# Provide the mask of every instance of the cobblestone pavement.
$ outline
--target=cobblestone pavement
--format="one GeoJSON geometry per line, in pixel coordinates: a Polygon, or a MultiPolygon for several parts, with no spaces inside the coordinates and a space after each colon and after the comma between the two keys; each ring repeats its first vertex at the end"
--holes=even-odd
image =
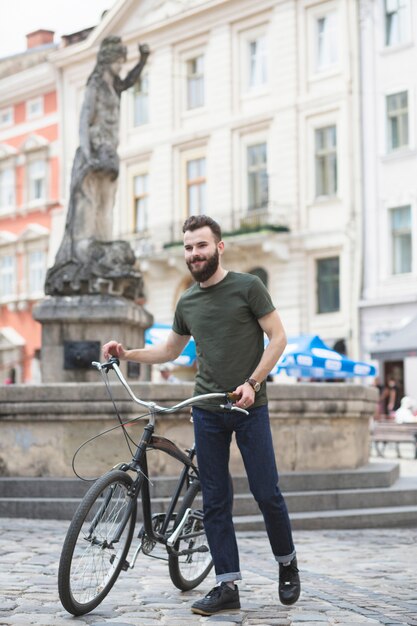
{"type": "Polygon", "coordinates": [[[69,522],[0,519],[0,626],[22,625],[57,626],[83,625],[98,626],[187,626],[213,623],[217,626],[312,626],[417,625],[417,529],[352,530],[348,531],[298,531],[294,532],[302,581],[302,594],[298,603],[291,608],[280,605],[277,595],[277,566],[270,554],[268,542],[264,533],[238,533],[244,579],[240,585],[242,610],[205,618],[190,614],[189,605],[214,585],[213,574],[196,590],[181,594],[171,583],[165,562],[140,555],[133,570],[122,574],[115,586],[103,603],[89,615],[75,619],[65,612],[59,602],[57,591],[57,571],[60,549],[69,522]]]}

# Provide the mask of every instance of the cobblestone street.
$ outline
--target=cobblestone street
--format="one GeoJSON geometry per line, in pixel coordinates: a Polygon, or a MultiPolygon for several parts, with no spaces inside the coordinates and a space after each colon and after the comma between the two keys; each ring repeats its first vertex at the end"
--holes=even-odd
{"type": "Polygon", "coordinates": [[[277,566],[270,555],[268,542],[264,533],[238,533],[244,579],[240,585],[242,611],[205,618],[191,614],[189,607],[191,603],[209,590],[214,583],[213,573],[198,589],[185,593],[179,592],[171,583],[165,562],[140,555],[134,569],[122,574],[115,586],[101,606],[87,616],[73,618],[62,609],[57,592],[57,570],[60,550],[68,523],[49,521],[0,519],[0,626],[35,624],[42,626],[59,626],[74,623],[95,626],[150,626],[164,624],[183,626],[197,624],[214,623],[218,626],[241,624],[245,626],[320,626],[337,624],[345,626],[368,625],[417,625],[417,529],[386,529],[339,531],[300,531],[294,532],[303,587],[300,601],[291,608],[280,605],[277,595],[277,566]]]}

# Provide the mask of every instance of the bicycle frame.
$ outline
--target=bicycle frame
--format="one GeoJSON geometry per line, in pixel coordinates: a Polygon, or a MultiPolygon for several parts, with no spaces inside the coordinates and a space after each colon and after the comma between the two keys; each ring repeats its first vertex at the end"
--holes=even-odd
{"type": "MultiPolygon", "coordinates": [[[[146,402],[136,397],[119,369],[117,359],[113,358],[105,364],[93,363],[97,370],[107,372],[112,368],[133,401],[147,408],[146,415],[135,419],[148,419],[137,444],[130,438],[135,448],[130,461],[121,463],[95,481],[83,498],[73,517],[64,542],[58,572],[58,586],[60,599],[65,609],[74,615],[83,615],[97,607],[110,591],[122,570],[132,569],[140,552],[158,558],[164,558],[150,553],[158,543],[166,548],[169,573],[173,584],[182,591],[193,589],[205,579],[213,564],[204,527],[203,514],[197,501],[200,493],[199,473],[195,463],[195,450],[194,446],[184,452],[172,441],[155,433],[156,415],[175,412],[204,401],[215,401],[216,405],[224,410],[248,412],[233,404],[236,400],[231,393],[211,393],[189,398],[171,407],[162,407],[153,402],[146,402]],[[171,491],[171,498],[166,511],[152,514],[152,499],[149,481],[147,456],[148,450],[158,450],[176,459],[181,465],[175,487],[171,491]],[[143,524],[138,535],[138,542],[130,563],[128,558],[136,522],[137,500],[140,496],[143,515],[143,524]]],[[[119,414],[107,380],[103,377],[122,429],[126,426],[119,414]]]]}
{"type": "MultiPolygon", "coordinates": [[[[165,545],[171,553],[177,554],[173,547],[186,520],[186,515],[177,527],[174,535],[166,534],[185,483],[188,487],[191,470],[194,479],[198,481],[198,470],[193,461],[195,454],[195,449],[194,445],[185,453],[172,441],[164,437],[154,434],[155,424],[155,415],[145,427],[132,460],[130,464],[124,464],[119,467],[125,472],[129,470],[137,472],[137,477],[132,484],[131,497],[136,499],[141,496],[143,519],[143,528],[147,538],[154,542],[165,545]],[[149,449],[159,450],[168,454],[184,464],[167,510],[164,514],[165,518],[160,531],[156,532],[153,525],[153,521],[147,459],[147,453],[149,449]]],[[[112,543],[116,543],[120,538],[127,520],[125,518],[117,529],[112,543]]],[[[139,546],[129,567],[133,568],[141,546],[139,546]]],[[[127,519],[131,513],[130,507],[126,514],[127,519]]],[[[92,525],[94,528],[94,519],[92,525]]]]}
{"type": "MultiPolygon", "coordinates": [[[[177,555],[174,546],[189,515],[189,511],[185,512],[184,517],[179,523],[172,535],[168,534],[168,528],[171,521],[182,490],[186,481],[188,486],[191,470],[194,480],[199,480],[198,468],[193,462],[195,455],[195,449],[194,445],[185,453],[173,442],[166,438],[155,434],[156,414],[174,412],[184,407],[189,406],[200,398],[211,399],[227,398],[227,403],[219,407],[231,409],[234,398],[231,394],[215,393],[194,397],[169,408],[160,406],[155,403],[142,401],[135,396],[120,370],[118,359],[112,358],[109,362],[102,364],[96,362],[92,363],[99,371],[113,369],[130,396],[136,403],[149,408],[149,420],[136,447],[135,453],[130,464],[122,464],[118,467],[124,471],[133,471],[137,473],[137,477],[132,484],[131,497],[136,499],[141,495],[143,518],[143,528],[146,536],[153,542],[165,545],[170,553],[177,555]],[[147,456],[148,449],[156,449],[168,454],[183,464],[179,478],[167,510],[160,532],[154,531],[149,482],[147,456]]],[[[117,532],[114,541],[119,540],[125,524],[127,520],[124,519],[117,532]]],[[[141,546],[139,546],[136,551],[131,567],[133,567],[141,546]]],[[[242,412],[247,413],[244,409],[235,409],[242,412]]]]}

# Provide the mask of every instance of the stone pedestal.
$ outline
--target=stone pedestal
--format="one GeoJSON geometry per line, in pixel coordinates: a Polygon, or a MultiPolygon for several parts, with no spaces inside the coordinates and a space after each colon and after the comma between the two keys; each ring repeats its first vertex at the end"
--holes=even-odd
{"type": "MultiPolygon", "coordinates": [[[[42,379],[44,383],[57,382],[97,382],[97,371],[84,361],[81,354],[77,362],[77,350],[92,348],[92,353],[100,346],[98,354],[92,360],[102,360],[101,346],[111,338],[120,342],[127,348],[143,347],[144,343],[144,330],[152,324],[153,318],[143,307],[123,297],[97,294],[93,295],[49,296],[35,306],[33,313],[34,318],[42,324],[42,340],[41,363],[42,379]]],[[[127,376],[127,363],[122,361],[122,370],[127,376]]]]}
{"type": "MultiPolygon", "coordinates": [[[[131,456],[121,429],[109,430],[118,424],[113,407],[99,375],[96,371],[96,384],[0,385],[0,475],[73,477],[72,460],[74,454],[83,443],[101,433],[105,434],[89,442],[77,455],[75,467],[86,478],[96,477],[120,462],[130,460],[131,456]]],[[[361,468],[369,462],[369,422],[374,414],[378,395],[376,388],[344,383],[299,383],[292,385],[268,384],[268,390],[271,426],[279,472],[329,471],[361,468]]],[[[159,384],[138,382],[131,386],[137,398],[170,407],[192,395],[193,385],[189,383],[177,384],[159,384]]],[[[189,408],[175,414],[162,414],[157,417],[156,433],[175,441],[183,450],[191,446],[194,438],[189,408]]],[[[147,408],[136,406],[111,371],[112,393],[124,422],[145,413],[147,408]]],[[[179,471],[179,462],[166,454],[152,452],[148,458],[150,476],[173,475],[179,471]]],[[[237,476],[245,473],[240,453],[234,441],[231,448],[230,467],[232,475],[237,476]]],[[[128,425],[129,435],[137,442],[147,421],[143,420],[128,425]]]]}

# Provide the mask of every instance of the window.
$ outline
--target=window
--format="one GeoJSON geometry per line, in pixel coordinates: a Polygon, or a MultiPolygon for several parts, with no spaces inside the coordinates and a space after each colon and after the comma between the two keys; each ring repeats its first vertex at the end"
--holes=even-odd
{"type": "Polygon", "coordinates": [[[146,230],[148,225],[148,174],[142,174],[134,177],[134,232],[142,232],[146,230]]]}
{"type": "Polygon", "coordinates": [[[0,298],[11,296],[15,294],[15,258],[10,255],[0,256],[0,298]]]}
{"type": "Polygon", "coordinates": [[[337,21],[337,15],[335,11],[317,19],[316,25],[317,47],[317,70],[321,71],[335,65],[338,61],[338,44],[337,21]]]}
{"type": "Polygon", "coordinates": [[[315,130],[315,158],[316,180],[316,197],[325,196],[334,196],[337,192],[337,138],[336,125],[326,127],[315,130]]]}
{"type": "Polygon", "coordinates": [[[13,207],[15,203],[15,172],[14,168],[5,168],[0,171],[0,212],[5,209],[13,207]]]}
{"type": "Polygon", "coordinates": [[[28,289],[29,293],[38,293],[43,291],[45,279],[46,257],[45,252],[40,250],[33,251],[28,254],[28,289]]]}
{"type": "Polygon", "coordinates": [[[410,0],[385,0],[385,42],[386,46],[394,46],[408,41],[411,35],[410,28],[411,21],[410,8],[410,0]]]}
{"type": "Polygon", "coordinates": [[[29,163],[28,168],[29,200],[32,201],[42,200],[46,199],[46,161],[39,159],[29,163]]]}
{"type": "Polygon", "coordinates": [[[26,102],[26,116],[28,120],[36,118],[42,116],[44,108],[43,105],[43,97],[37,97],[26,102]]]}
{"type": "Polygon", "coordinates": [[[267,80],[267,66],[266,43],[266,36],[263,35],[248,41],[249,70],[248,77],[248,88],[251,90],[266,84],[267,80]]]}
{"type": "Polygon", "coordinates": [[[261,143],[247,147],[247,170],[248,192],[248,209],[249,211],[267,207],[269,195],[267,167],[267,143],[261,143]]]}
{"type": "Polygon", "coordinates": [[[388,150],[391,151],[408,146],[409,141],[408,134],[408,94],[406,91],[387,96],[386,100],[387,104],[387,122],[388,144],[388,150]]]}
{"type": "Polygon", "coordinates": [[[204,105],[204,55],[198,55],[200,56],[186,60],[187,86],[187,109],[195,109],[204,105]]]}
{"type": "Polygon", "coordinates": [[[12,106],[4,109],[0,110],[0,128],[10,126],[12,125],[14,120],[13,110],[12,106]]]}
{"type": "Polygon", "coordinates": [[[396,208],[390,210],[391,243],[392,255],[392,274],[398,274],[409,273],[412,269],[412,245],[411,222],[411,206],[404,206],[396,208]]]}
{"type": "Polygon", "coordinates": [[[140,126],[149,123],[149,78],[147,73],[144,73],[139,79],[135,85],[133,93],[134,102],[133,107],[133,120],[134,126],[140,126]]]}
{"type": "Polygon", "coordinates": [[[317,314],[327,313],[336,312],[340,310],[339,280],[339,257],[328,257],[330,258],[318,259],[316,262],[317,296],[317,314]]]}
{"type": "Polygon", "coordinates": [[[206,158],[198,158],[196,159],[188,160],[186,163],[187,200],[188,215],[193,215],[204,214],[206,209],[206,158]]]}

